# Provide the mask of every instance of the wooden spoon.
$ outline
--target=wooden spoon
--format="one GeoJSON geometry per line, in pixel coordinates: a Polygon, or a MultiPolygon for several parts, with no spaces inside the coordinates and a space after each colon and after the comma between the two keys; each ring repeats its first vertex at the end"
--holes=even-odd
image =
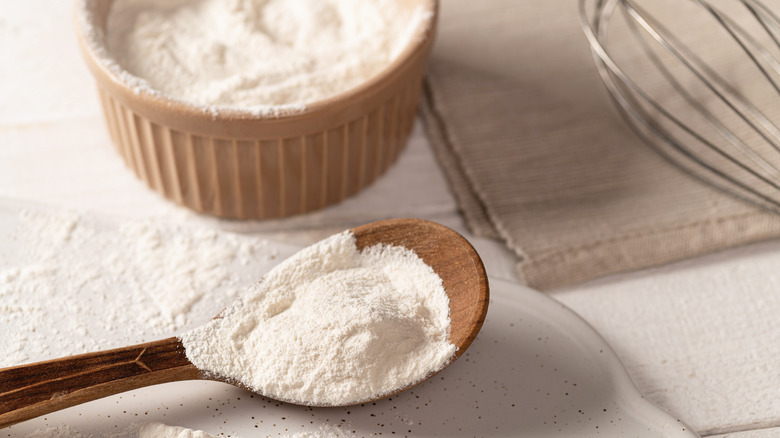
{"type": "MultiPolygon", "coordinates": [[[[172,337],[163,340],[99,352],[76,355],[59,359],[0,369],[0,427],[4,427],[61,409],[122,392],[161,383],[185,380],[226,380],[212,374],[200,372],[187,358],[184,347],[178,338],[172,337]]],[[[381,243],[405,247],[412,250],[442,278],[444,287],[449,299],[451,323],[449,341],[458,348],[450,363],[462,355],[475,338],[482,325],[487,311],[489,294],[487,277],[481,259],[473,248],[462,236],[442,225],[418,219],[393,219],[368,224],[352,229],[359,249],[381,243]]],[[[415,385],[411,385],[379,398],[390,397],[415,385]]],[[[232,381],[227,383],[242,385],[232,381]]]]}

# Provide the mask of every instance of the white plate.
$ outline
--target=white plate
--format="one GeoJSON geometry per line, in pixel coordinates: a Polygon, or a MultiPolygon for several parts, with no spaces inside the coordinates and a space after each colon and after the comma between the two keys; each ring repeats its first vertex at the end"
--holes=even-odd
{"type": "Polygon", "coordinates": [[[697,437],[687,426],[643,398],[609,346],[589,325],[562,304],[540,293],[509,282],[493,280],[491,284],[491,303],[484,327],[468,352],[439,376],[406,393],[373,404],[343,408],[308,408],[278,403],[223,384],[210,382],[182,382],[143,389],[103,399],[23,423],[2,431],[2,436],[22,436],[41,428],[67,425],[81,433],[102,436],[128,429],[131,424],[156,420],[231,437],[272,436],[312,433],[333,436],[338,434],[364,436],[380,433],[384,436],[504,436],[551,437],[625,436],[632,437],[697,437]]]}

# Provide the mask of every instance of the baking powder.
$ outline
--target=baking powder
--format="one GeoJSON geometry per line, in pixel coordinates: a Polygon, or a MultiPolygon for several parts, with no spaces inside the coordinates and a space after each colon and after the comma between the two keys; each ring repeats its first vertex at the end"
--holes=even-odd
{"type": "Polygon", "coordinates": [[[315,405],[337,405],[352,404],[387,394],[422,380],[448,363],[457,348],[447,340],[450,324],[448,299],[439,276],[412,251],[402,247],[377,245],[358,252],[354,235],[347,231],[333,236],[303,250],[271,270],[262,281],[223,312],[222,316],[181,336],[188,357],[199,369],[236,380],[258,392],[276,399],[315,405]]]}

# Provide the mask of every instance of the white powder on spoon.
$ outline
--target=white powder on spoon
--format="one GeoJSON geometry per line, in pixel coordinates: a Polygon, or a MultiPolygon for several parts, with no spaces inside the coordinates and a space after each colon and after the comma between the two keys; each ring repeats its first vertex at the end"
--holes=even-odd
{"type": "Polygon", "coordinates": [[[112,69],[119,67],[133,76],[129,80],[136,88],[165,95],[174,99],[215,108],[239,108],[259,114],[275,114],[303,110],[307,105],[357,87],[389,66],[430,21],[433,13],[425,7],[408,8],[393,0],[115,0],[109,13],[106,34],[106,44],[113,62],[105,63],[112,69]]]}
{"type": "Polygon", "coordinates": [[[181,336],[188,357],[199,369],[239,381],[255,391],[276,399],[315,405],[339,405],[356,403],[387,394],[415,383],[444,367],[457,348],[448,341],[449,325],[449,302],[440,277],[413,252],[405,248],[379,245],[358,252],[353,234],[344,231],[303,250],[271,270],[262,281],[212,321],[181,336]]]}
{"type": "MultiPolygon", "coordinates": [[[[151,221],[119,220],[75,213],[30,209],[14,210],[0,209],[0,220],[4,220],[6,233],[0,234],[0,334],[0,368],[25,363],[159,339],[190,328],[234,300],[235,294],[273,266],[279,257],[292,253],[291,249],[252,236],[236,235],[206,228],[161,224],[151,221]]],[[[39,438],[65,437],[74,438],[111,437],[122,438],[198,436],[202,432],[160,423],[146,425],[133,424],[123,429],[95,435],[67,425],[52,425],[34,431],[27,436],[39,438]]],[[[356,435],[322,424],[319,431],[291,433],[283,436],[339,438],[356,435]]]]}

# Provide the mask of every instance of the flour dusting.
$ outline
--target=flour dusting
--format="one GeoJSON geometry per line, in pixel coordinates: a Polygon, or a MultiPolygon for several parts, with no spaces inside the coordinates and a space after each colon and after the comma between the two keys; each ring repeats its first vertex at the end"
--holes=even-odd
{"type": "Polygon", "coordinates": [[[128,345],[163,338],[191,328],[233,301],[236,295],[276,263],[276,256],[267,241],[249,236],[240,236],[204,228],[159,224],[149,221],[121,221],[109,224],[81,214],[66,212],[53,213],[25,210],[18,214],[18,252],[6,262],[0,261],[0,332],[4,341],[0,344],[0,367],[128,345]]]}

